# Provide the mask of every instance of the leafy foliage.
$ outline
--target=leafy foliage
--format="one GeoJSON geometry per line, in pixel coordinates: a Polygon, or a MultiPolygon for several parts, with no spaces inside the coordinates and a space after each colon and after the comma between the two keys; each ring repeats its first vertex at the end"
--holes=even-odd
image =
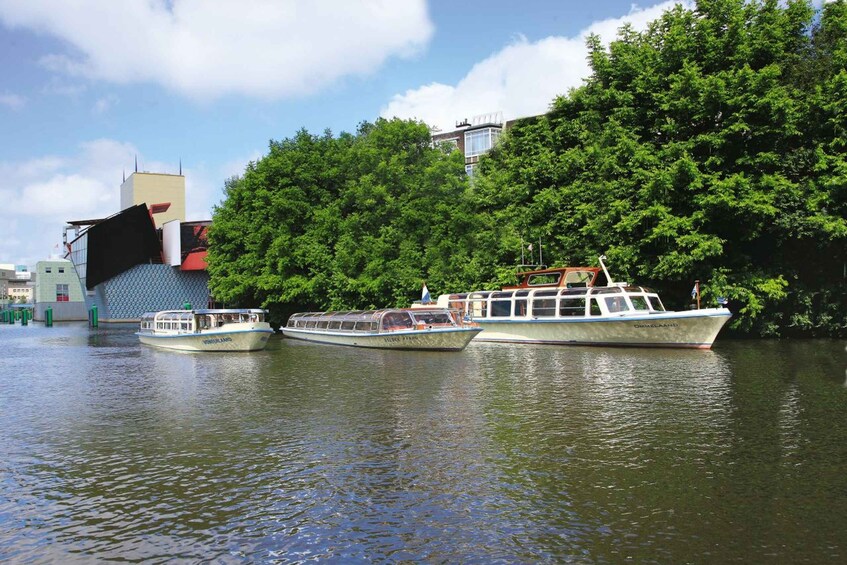
{"type": "Polygon", "coordinates": [[[316,136],[302,131],[290,139],[270,142],[269,154],[226,183],[226,200],[215,210],[209,259],[212,292],[219,301],[265,306],[278,324],[293,310],[403,305],[416,298],[422,282],[438,292],[468,290],[481,284],[509,283],[528,243],[543,243],[545,260],[558,264],[596,264],[597,255],[606,254],[615,277],[657,287],[670,307],[685,307],[694,279],[703,281],[704,301],[726,296],[736,314],[732,328],[748,335],[846,335],[847,327],[847,0],[826,3],[817,14],[806,0],[697,0],[692,10],[676,5],[640,33],[626,26],[607,48],[594,36],[587,40],[592,73],[583,86],[553,100],[548,114],[521,120],[504,134],[496,148],[483,157],[471,183],[464,174],[462,155],[432,146],[426,125],[397,119],[363,123],[355,134],[316,136]]]}
{"type": "Polygon", "coordinates": [[[272,322],[280,323],[293,311],[305,309],[362,308],[406,305],[419,294],[424,281],[437,289],[462,285],[470,233],[474,233],[473,218],[466,211],[467,180],[461,155],[432,147],[428,127],[416,122],[382,119],[373,124],[363,123],[356,134],[314,136],[302,130],[294,138],[270,143],[269,155],[248,166],[243,176],[227,181],[225,201],[215,209],[210,235],[209,269],[211,277],[210,287],[217,300],[237,304],[258,304],[270,310],[272,322]]]}
{"type": "MultiPolygon", "coordinates": [[[[847,282],[845,278],[847,226],[847,162],[845,158],[847,99],[847,7],[844,0],[825,4],[818,20],[806,1],[699,0],[692,11],[676,6],[639,34],[626,27],[606,50],[595,36],[588,40],[592,75],[582,87],[554,100],[549,114],[521,122],[504,136],[499,147],[487,156],[474,186],[480,208],[495,217],[495,234],[509,227],[529,239],[544,239],[548,255],[569,262],[592,262],[603,252],[619,276],[658,287],[674,307],[684,307],[694,279],[702,280],[705,300],[726,296],[737,314],[732,327],[754,335],[844,335],[847,331],[847,282]]],[[[500,240],[507,245],[488,252],[507,263],[513,241],[500,240]]]]}

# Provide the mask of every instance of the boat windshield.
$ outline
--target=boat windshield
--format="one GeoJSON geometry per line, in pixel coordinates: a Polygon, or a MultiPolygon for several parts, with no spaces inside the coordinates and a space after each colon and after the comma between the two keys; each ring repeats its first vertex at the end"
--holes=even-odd
{"type": "Polygon", "coordinates": [[[450,312],[442,310],[440,311],[429,311],[413,312],[413,317],[416,324],[422,324],[430,326],[436,325],[439,326],[455,326],[456,324],[450,312]]]}
{"type": "Polygon", "coordinates": [[[413,326],[413,319],[409,312],[401,311],[392,311],[385,313],[382,319],[382,329],[389,331],[407,329],[411,329],[413,326]]]}

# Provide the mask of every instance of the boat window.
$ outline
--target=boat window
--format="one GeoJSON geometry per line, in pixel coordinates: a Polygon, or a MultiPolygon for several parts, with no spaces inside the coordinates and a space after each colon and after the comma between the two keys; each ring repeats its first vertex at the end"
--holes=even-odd
{"type": "Polygon", "coordinates": [[[339,320],[333,320],[329,322],[329,329],[340,329],[341,325],[341,321],[339,320]]]}
{"type": "Polygon", "coordinates": [[[472,317],[477,318],[483,318],[487,317],[487,301],[483,300],[469,300],[468,305],[468,312],[472,317]]]}
{"type": "Polygon", "coordinates": [[[561,272],[554,272],[552,273],[540,273],[530,274],[527,279],[527,284],[530,286],[546,286],[558,284],[561,277],[561,272]]]}
{"type": "Polygon", "coordinates": [[[491,293],[491,291],[483,291],[481,292],[477,292],[473,293],[468,296],[469,299],[483,299],[488,297],[491,293]]]}
{"type": "Polygon", "coordinates": [[[594,272],[590,271],[571,271],[566,274],[565,281],[565,286],[569,288],[586,287],[590,284],[594,276],[594,272]]]}
{"type": "Polygon", "coordinates": [[[607,310],[611,313],[621,312],[629,310],[629,306],[627,305],[625,300],[623,296],[614,296],[610,297],[605,297],[604,299],[606,306],[607,310]]]}
{"type": "MultiPolygon", "coordinates": [[[[514,301],[514,316],[527,316],[527,298],[516,298],[514,301]]],[[[517,295],[524,292],[523,296],[526,296],[527,291],[518,291],[517,295]]]]}
{"type": "Polygon", "coordinates": [[[517,297],[527,297],[530,291],[528,290],[518,290],[513,294],[517,297]]]}
{"type": "Polygon", "coordinates": [[[328,323],[330,323],[326,320],[319,320],[316,327],[320,329],[325,329],[328,327],[328,323]]]}
{"type": "Polygon", "coordinates": [[[306,322],[306,328],[315,328],[316,326],[316,321],[314,320],[310,320],[306,322]]]}
{"type": "Polygon", "coordinates": [[[417,312],[413,313],[416,322],[431,325],[453,325],[454,323],[450,313],[445,311],[432,312],[431,310],[426,312],[419,313],[417,312]]]}
{"type": "Polygon", "coordinates": [[[535,317],[551,317],[555,316],[556,310],[556,298],[535,298],[532,302],[532,315],[535,317]]]}
{"type": "Polygon", "coordinates": [[[658,296],[647,296],[648,299],[653,310],[660,311],[666,311],[661,301],[658,296]]]}
{"type": "Polygon", "coordinates": [[[341,322],[341,325],[340,329],[343,330],[353,330],[355,327],[355,322],[350,320],[346,320],[341,322]]]}
{"type": "Polygon", "coordinates": [[[453,296],[456,296],[452,294],[448,305],[449,309],[455,310],[460,318],[464,317],[467,310],[466,303],[464,300],[454,300],[453,296]]]}
{"type": "Polygon", "coordinates": [[[601,316],[601,310],[597,298],[591,298],[589,303],[590,307],[590,312],[588,313],[592,316],[601,316]]]}
{"type": "Polygon", "coordinates": [[[646,298],[642,296],[630,296],[630,300],[632,304],[634,309],[638,311],[645,311],[650,310],[646,298]]]}
{"type": "Polygon", "coordinates": [[[181,329],[185,331],[189,330],[190,328],[190,324],[187,322],[181,322],[181,329]]]}
{"type": "Polygon", "coordinates": [[[511,314],[512,301],[507,299],[508,300],[491,300],[491,317],[509,317],[511,314]]]}
{"type": "Polygon", "coordinates": [[[578,296],[576,297],[563,297],[560,299],[559,316],[585,316],[586,300],[585,296],[578,296]]]}
{"type": "Polygon", "coordinates": [[[574,288],[570,289],[564,289],[559,293],[563,296],[585,296],[586,292],[585,288],[574,288]]]}
{"type": "Polygon", "coordinates": [[[388,330],[409,329],[412,327],[412,318],[405,312],[389,312],[384,316],[382,324],[384,329],[388,330]]]}
{"type": "Polygon", "coordinates": [[[372,331],[375,327],[375,322],[367,321],[360,321],[355,323],[355,330],[360,331],[372,331]]]}
{"type": "Polygon", "coordinates": [[[537,297],[542,297],[557,296],[559,292],[559,290],[555,289],[557,290],[543,290],[535,291],[534,295],[532,296],[537,297]]]}
{"type": "Polygon", "coordinates": [[[490,295],[492,299],[501,298],[511,298],[513,295],[513,291],[507,291],[505,292],[494,292],[490,295]]]}
{"type": "Polygon", "coordinates": [[[619,287],[614,287],[610,287],[592,288],[592,294],[613,294],[622,293],[623,289],[619,287]]]}

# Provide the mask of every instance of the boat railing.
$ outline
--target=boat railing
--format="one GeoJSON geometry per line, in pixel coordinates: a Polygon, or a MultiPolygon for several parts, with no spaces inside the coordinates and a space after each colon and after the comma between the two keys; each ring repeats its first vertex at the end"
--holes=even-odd
{"type": "Polygon", "coordinates": [[[458,318],[471,320],[521,318],[526,319],[549,318],[570,318],[576,316],[587,316],[643,314],[664,312],[665,308],[656,293],[647,288],[616,283],[615,286],[566,288],[511,289],[500,291],[489,291],[444,295],[444,303],[458,312],[458,318]]]}

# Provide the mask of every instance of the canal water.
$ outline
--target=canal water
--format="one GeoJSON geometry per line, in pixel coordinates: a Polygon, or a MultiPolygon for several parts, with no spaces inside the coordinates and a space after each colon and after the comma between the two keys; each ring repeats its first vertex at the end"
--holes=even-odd
{"type": "Polygon", "coordinates": [[[462,353],[378,351],[311,344],[274,337],[266,351],[244,354],[186,354],[139,346],[132,326],[40,325],[0,325],[0,562],[239,562],[616,563],[843,563],[847,558],[847,357],[844,341],[718,341],[711,351],[531,346],[473,343],[462,353]]]}

